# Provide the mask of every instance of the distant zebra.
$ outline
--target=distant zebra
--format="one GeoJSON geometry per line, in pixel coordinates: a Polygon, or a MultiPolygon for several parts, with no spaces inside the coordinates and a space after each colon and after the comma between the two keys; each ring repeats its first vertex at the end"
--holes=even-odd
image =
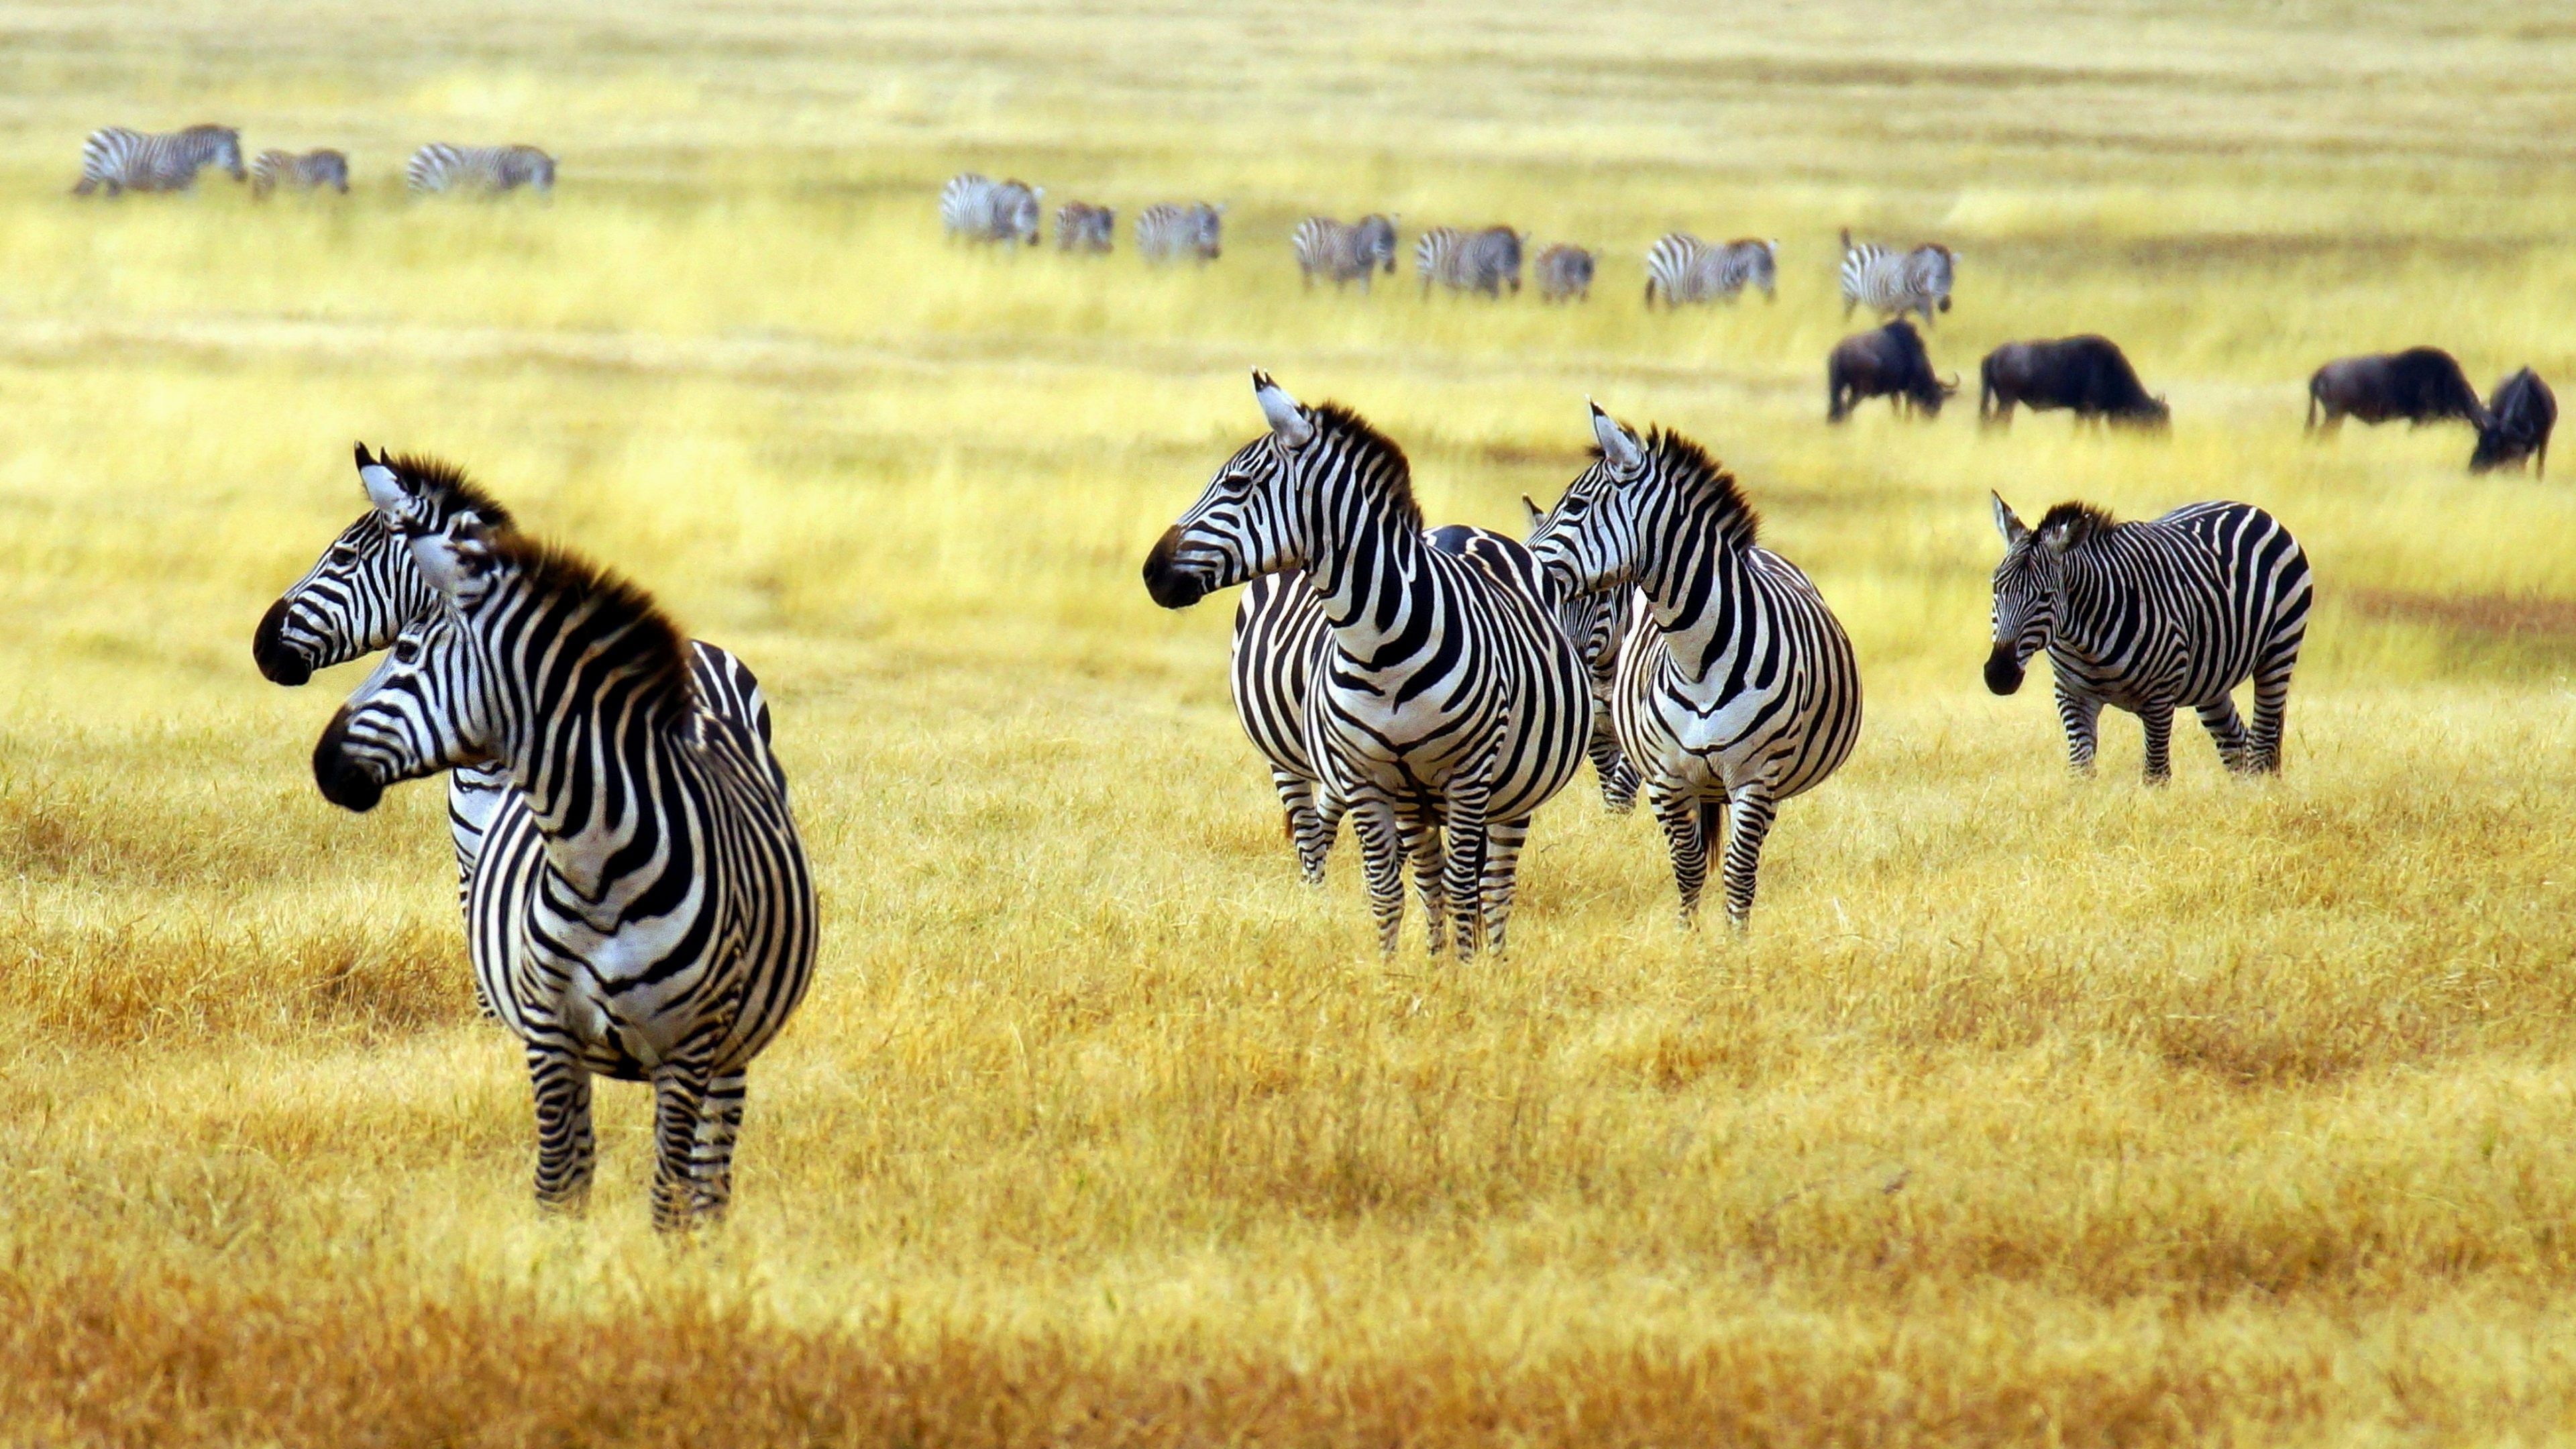
{"type": "Polygon", "coordinates": [[[328,187],[343,195],[349,190],[347,157],[335,149],[319,149],[300,155],[273,149],[259,153],[250,167],[250,195],[256,199],[264,199],[281,185],[300,190],[318,190],[328,187]]]}
{"type": "Polygon", "coordinates": [[[446,143],[429,143],[414,153],[406,168],[406,184],[413,194],[430,194],[458,190],[477,190],[496,194],[526,186],[549,195],[556,178],[556,160],[538,148],[526,145],[462,146],[446,143]]]}
{"type": "Polygon", "coordinates": [[[1302,568],[1320,600],[1332,641],[1307,697],[1305,738],[1321,784],[1319,811],[1326,840],[1342,813],[1353,817],[1382,948],[1392,954],[1401,935],[1403,867],[1410,860],[1436,952],[1449,923],[1460,955],[1502,948],[1530,814],[1572,778],[1582,760],[1591,712],[1581,659],[1550,612],[1549,596],[1526,549],[1496,536],[1466,529],[1454,553],[1425,539],[1404,454],[1354,413],[1336,406],[1305,408],[1257,371],[1254,388],[1271,429],[1233,455],[1148,556],[1143,579],[1155,602],[1174,609],[1263,574],[1302,568]]]}
{"type": "Polygon", "coordinates": [[[1820,784],[1844,763],[1861,724],[1861,681],[1849,639],[1813,585],[1792,563],[1757,545],[1759,519],[1732,476],[1689,439],[1660,430],[1642,441],[1595,406],[1592,417],[1601,457],[1569,487],[1532,539],[1532,550],[1559,588],[1637,587],[1649,618],[1629,634],[1611,707],[1619,740],[1667,837],[1685,922],[1696,914],[1711,845],[1725,831],[1724,881],[1730,921],[1742,926],[1754,901],[1760,853],[1779,803],[1820,784]]]}
{"type": "Polygon", "coordinates": [[[1321,215],[1302,220],[1292,235],[1292,247],[1304,283],[1309,289],[1319,273],[1333,282],[1337,288],[1355,279],[1367,293],[1377,270],[1395,271],[1397,250],[1396,217],[1372,213],[1349,225],[1321,215]]]}
{"type": "Polygon", "coordinates": [[[1675,232],[1660,238],[1647,253],[1645,303],[1651,311],[1659,297],[1668,309],[1720,300],[1735,302],[1748,286],[1758,287],[1769,301],[1776,301],[1776,240],[1738,239],[1716,246],[1688,233],[1675,232]]]}
{"type": "Polygon", "coordinates": [[[1559,242],[1542,249],[1532,261],[1532,270],[1542,301],[1587,300],[1596,265],[1594,254],[1587,249],[1559,242]]]}
{"type": "Polygon", "coordinates": [[[1023,243],[1033,246],[1040,242],[1040,206],[1045,188],[1033,188],[1015,179],[998,182],[971,171],[954,177],[943,187],[938,207],[944,231],[950,238],[982,243],[1023,243]]]}
{"type": "Polygon", "coordinates": [[[531,807],[498,817],[466,909],[480,969],[497,952],[509,968],[487,984],[498,1016],[524,1042],[537,1111],[536,1197],[547,1207],[577,1209],[586,1202],[596,1158],[589,1100],[593,1075],[653,1084],[654,1225],[668,1231],[726,1211],[749,1064],[786,1023],[812,977],[817,903],[798,831],[763,744],[749,730],[697,707],[684,640],[645,592],[564,551],[463,518],[444,532],[415,532],[413,501],[392,469],[366,469],[371,496],[445,602],[441,612],[404,630],[389,659],[347,701],[315,747],[314,774],[324,797],[355,812],[373,808],[388,785],[483,759],[505,768],[531,807]]]}
{"type": "Polygon", "coordinates": [[[1187,204],[1163,203],[1146,207],[1136,219],[1136,243],[1139,253],[1151,263],[1187,259],[1203,262],[1217,259],[1221,252],[1222,215],[1227,208],[1224,204],[1191,203],[1187,204]]]}
{"type": "Polygon", "coordinates": [[[1056,217],[1056,241],[1060,251],[1103,254],[1111,252],[1114,247],[1116,213],[1114,208],[1094,205],[1076,200],[1059,207],[1056,217]]]}
{"type": "Polygon", "coordinates": [[[1450,227],[1433,228],[1420,235],[1415,250],[1415,265],[1426,299],[1435,283],[1454,291],[1475,292],[1498,299],[1506,288],[1516,296],[1521,288],[1522,238],[1509,227],[1494,226],[1472,232],[1450,227]]]}
{"type": "Polygon", "coordinates": [[[1905,253],[1873,243],[1853,244],[1847,227],[1841,234],[1844,254],[1840,269],[1840,285],[1848,320],[1855,308],[1865,305],[1891,317],[1901,317],[1910,311],[1921,313],[1927,328],[1933,325],[1935,311],[1949,311],[1957,256],[1948,246],[1930,242],[1905,253]]]}
{"type": "Polygon", "coordinates": [[[2231,771],[2278,773],[2288,688],[2303,641],[2312,595],[2309,562],[2297,541],[2269,514],[2246,504],[2213,501],[2181,507],[2151,522],[2117,523],[2104,511],[2074,502],[2057,505],[2031,530],[1995,495],[1992,516],[2008,550],[1993,576],[1993,648],[1984,675],[1992,692],[2007,696],[2020,688],[2029,658],[2045,647],[2055,678],[2057,704],[2075,771],[2090,774],[2096,753],[2098,715],[2105,704],[2139,715],[2145,734],[2144,778],[2157,784],[2169,777],[2172,716],[2177,707],[2194,709],[2231,771]],[[2250,677],[2254,685],[2254,721],[2249,733],[2236,711],[2231,692],[2250,677]]]}
{"type": "Polygon", "coordinates": [[[237,129],[201,123],[173,133],[145,133],[122,127],[109,127],[93,132],[84,143],[81,178],[72,193],[89,196],[103,187],[110,198],[129,190],[140,192],[184,191],[193,187],[198,171],[209,164],[222,167],[237,183],[246,177],[237,129]]]}

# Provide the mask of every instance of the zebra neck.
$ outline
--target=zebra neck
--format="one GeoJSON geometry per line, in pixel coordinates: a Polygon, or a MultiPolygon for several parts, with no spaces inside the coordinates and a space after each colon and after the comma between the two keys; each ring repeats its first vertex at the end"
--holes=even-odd
{"type": "Polygon", "coordinates": [[[1713,523],[1695,527],[1685,524],[1669,537],[1639,582],[1674,665],[1689,679],[1702,679],[1737,656],[1750,643],[1746,603],[1749,591],[1744,551],[1726,546],[1713,523]]]}
{"type": "Polygon", "coordinates": [[[618,883],[642,870],[649,879],[661,875],[687,823],[662,817],[694,796],[684,780],[697,765],[675,713],[657,705],[611,699],[561,715],[533,751],[510,763],[512,779],[526,796],[538,824],[549,866],[581,901],[601,904],[612,917],[627,905],[618,883]]]}
{"type": "Polygon", "coordinates": [[[1390,644],[1408,641],[1414,621],[1434,585],[1419,521],[1405,515],[1405,511],[1373,500],[1321,519],[1306,567],[1326,619],[1344,652],[1363,661],[1379,657],[1390,644]]]}
{"type": "Polygon", "coordinates": [[[2115,559],[2097,557],[2089,552],[2070,552],[2064,560],[2063,573],[2051,601],[2049,645],[2078,659],[2097,660],[2117,651],[2116,639],[2109,637],[2133,629],[2132,610],[2115,607],[2117,600],[2144,598],[2147,592],[2135,586],[2115,559]]]}

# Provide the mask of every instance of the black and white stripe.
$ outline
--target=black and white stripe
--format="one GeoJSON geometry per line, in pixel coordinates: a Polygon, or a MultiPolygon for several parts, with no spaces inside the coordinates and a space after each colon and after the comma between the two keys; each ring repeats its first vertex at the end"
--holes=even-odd
{"type": "Polygon", "coordinates": [[[255,198],[264,198],[281,186],[299,190],[319,190],[327,187],[343,195],[349,190],[347,157],[336,149],[319,149],[301,154],[272,149],[260,152],[250,167],[250,193],[255,198]]]}
{"type": "Polygon", "coordinates": [[[1226,204],[1188,203],[1160,203],[1146,207],[1136,218],[1136,244],[1139,253],[1150,262],[1166,262],[1186,259],[1202,262],[1215,260],[1221,255],[1222,219],[1226,204]]]}
{"type": "Polygon", "coordinates": [[[1425,298],[1436,283],[1454,292],[1474,292],[1497,298],[1507,289],[1516,296],[1520,289],[1523,252],[1521,236],[1509,227],[1495,226],[1472,231],[1449,227],[1431,228],[1418,238],[1413,258],[1425,298]]]}
{"type": "Polygon", "coordinates": [[[1776,301],[1776,240],[1742,238],[1719,245],[1708,243],[1690,233],[1674,232],[1659,239],[1649,250],[1646,260],[1647,280],[1643,299],[1650,310],[1660,299],[1668,309],[1720,300],[1735,302],[1747,287],[1758,287],[1768,300],[1776,301]]]}
{"type": "Polygon", "coordinates": [[[1928,242],[1906,253],[1874,243],[1853,244],[1848,229],[1841,231],[1843,253],[1839,277],[1847,321],[1857,307],[1866,306],[1892,318],[1919,311],[1927,327],[1933,326],[1934,312],[1950,310],[1957,255],[1947,246],[1928,242]]]}
{"type": "Polygon", "coordinates": [[[446,143],[429,143],[414,153],[406,168],[406,187],[417,195],[461,190],[499,193],[527,186],[541,193],[549,193],[556,180],[556,159],[536,147],[526,145],[462,146],[446,143]]]}
{"type": "Polygon", "coordinates": [[[350,697],[317,744],[313,768],[324,796],[352,810],[369,810],[387,785],[471,762],[502,766],[527,809],[498,815],[466,907],[477,967],[500,1019],[524,1041],[537,1105],[539,1202],[575,1208],[586,1200],[595,1157],[590,1108],[591,1077],[651,1082],[655,1093],[653,1221],[668,1230],[726,1209],[749,1064],[784,1025],[811,980],[817,928],[814,892],[800,839],[765,745],[753,732],[700,707],[683,638],[641,591],[572,556],[462,515],[444,532],[422,531],[416,502],[392,468],[365,470],[386,525],[403,536],[444,607],[402,632],[386,662],[350,697]]]}
{"type": "Polygon", "coordinates": [[[1356,280],[1366,293],[1370,288],[1376,271],[1391,273],[1395,270],[1398,240],[1396,217],[1372,213],[1349,225],[1331,217],[1315,216],[1303,220],[1292,233],[1292,248],[1305,285],[1311,287],[1318,274],[1333,282],[1337,288],[1356,280]]]}
{"type": "Polygon", "coordinates": [[[1796,566],[1757,544],[1758,518],[1732,477],[1692,441],[1661,431],[1641,440],[1596,407],[1592,417],[1601,457],[1570,486],[1532,539],[1532,549],[1558,585],[1586,590],[1635,585],[1648,617],[1628,638],[1612,703],[1618,738],[1668,839],[1684,920],[1695,916],[1712,843],[1725,831],[1724,879],[1730,920],[1741,926],[1753,905],[1761,849],[1780,803],[1825,781],[1851,753],[1861,723],[1861,682],[1850,641],[1814,586],[1796,566]]]}
{"type": "Polygon", "coordinates": [[[1045,188],[1033,188],[1015,179],[997,182],[978,173],[963,173],[951,179],[943,188],[938,206],[944,231],[950,238],[982,243],[1023,243],[1033,246],[1040,242],[1040,208],[1045,188]]]}
{"type": "Polygon", "coordinates": [[[2312,594],[2309,564],[2301,546],[2270,514],[2249,505],[2224,501],[2187,505],[2152,521],[2120,523],[2086,504],[2060,503],[2029,529],[1997,495],[1992,514],[2008,550],[1993,576],[1993,646],[1984,677],[1998,695],[2017,691],[2031,656],[2046,649],[2073,768],[2089,774],[2096,754],[2098,715],[2105,704],[2137,714],[2145,731],[2145,779],[2158,783],[2169,776],[2172,715],[2177,708],[2194,709],[2230,770],[2279,772],[2288,688],[2303,641],[2312,594]],[[2251,677],[2255,713],[2250,731],[2239,717],[2231,694],[2251,677]]]}
{"type": "Polygon", "coordinates": [[[1590,250],[1567,243],[1554,243],[1540,250],[1532,260],[1531,268],[1540,298],[1544,301],[1587,300],[1596,269],[1596,258],[1590,250]]]}
{"type": "Polygon", "coordinates": [[[1240,449],[1153,550],[1143,571],[1150,595],[1167,608],[1187,607],[1213,590],[1300,568],[1318,598],[1332,639],[1306,699],[1305,743],[1321,786],[1317,806],[1325,839],[1345,812],[1354,819],[1382,947],[1392,953],[1400,936],[1403,867],[1410,860],[1437,951],[1445,926],[1453,926],[1459,954],[1502,947],[1529,816],[1579,769],[1591,714],[1582,661],[1556,620],[1528,550],[1496,536],[1468,530],[1454,553],[1425,539],[1403,452],[1346,408],[1304,408],[1258,371],[1253,382],[1271,431],[1240,449]]]}
{"type": "Polygon", "coordinates": [[[1116,209],[1075,200],[1060,207],[1056,215],[1056,242],[1060,251],[1071,253],[1106,254],[1114,249],[1116,209]]]}
{"type": "Polygon", "coordinates": [[[81,178],[72,193],[87,196],[101,189],[113,198],[124,191],[153,192],[182,191],[193,187],[198,171],[209,165],[221,166],[237,183],[247,177],[237,129],[201,123],[172,133],[145,133],[123,127],[106,127],[92,133],[84,142],[81,178]]]}

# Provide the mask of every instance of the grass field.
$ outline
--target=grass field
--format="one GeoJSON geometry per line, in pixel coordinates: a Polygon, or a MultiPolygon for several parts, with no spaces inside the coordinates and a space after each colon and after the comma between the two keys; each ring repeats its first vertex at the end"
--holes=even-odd
{"type": "Polygon", "coordinates": [[[1716,20],[1699,7],[901,5],[378,8],[200,3],[0,8],[0,843],[0,1440],[41,1444],[2405,1444],[2576,1440],[2576,495],[2562,479],[2465,476],[2466,429],[2299,431],[2306,373],[2332,355],[2436,342],[2483,387],[2520,364],[2574,381],[2576,28],[2560,5],[1816,4],[1716,20]],[[1324,892],[1302,890],[1224,688],[1228,598],[1166,615],[1137,582],[1144,549],[1255,428],[1249,366],[1360,408],[1408,447],[1430,517],[1512,528],[1583,466],[1585,399],[1693,434],[1732,465],[1854,636],[1871,696],[1851,765],[1782,813],[1751,934],[1682,933],[1652,822],[1602,813],[1587,778],[1539,817],[1507,961],[1379,960],[1347,846],[1324,892]],[[248,659],[258,613],[362,506],[347,454],[354,438],[459,460],[539,529],[608,558],[764,675],[828,919],[816,991],[754,1076],[733,1222],[689,1243],[650,1233],[643,1093],[602,1089],[603,1179],[584,1222],[536,1217],[521,1053],[473,1015],[437,787],[414,784],[362,819],[318,798],[307,755],[358,668],[280,691],[248,659]],[[2211,496],[2263,503],[2304,539],[2320,583],[2280,781],[2232,781],[2185,719],[2170,789],[2141,788],[2135,722],[2113,716],[2099,779],[2070,781],[2044,689],[1984,694],[1990,487],[2025,513],[2075,495],[2136,515],[2211,496]],[[1959,301],[1931,339],[1944,372],[2011,337],[2108,332],[2175,409],[2169,439],[2074,433],[2062,416],[1823,425],[1836,229],[1960,249],[1959,301]],[[1284,237],[1299,215],[1376,208],[1420,224],[1501,220],[1605,250],[1588,307],[1300,294],[1284,237]],[[969,166],[1113,204],[1229,200],[1227,255],[1204,272],[949,249],[936,232],[937,184],[969,166]],[[343,145],[359,176],[346,201],[67,197],[91,126],[238,123],[249,147],[343,145]],[[1780,300],[1669,317],[1639,308],[1643,248],[1672,227],[1782,238],[1780,300]],[[538,142],[563,158],[552,202],[406,204],[399,162],[425,139],[538,142]]]}

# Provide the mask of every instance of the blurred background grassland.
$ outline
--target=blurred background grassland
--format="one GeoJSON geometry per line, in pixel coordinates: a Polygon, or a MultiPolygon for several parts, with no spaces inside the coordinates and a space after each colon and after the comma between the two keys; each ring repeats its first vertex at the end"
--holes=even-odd
{"type": "Polygon", "coordinates": [[[2521,364],[2570,384],[2576,23],[2558,6],[1829,3],[1791,7],[1002,4],[379,7],[254,3],[0,6],[0,890],[0,1416],[34,1442],[525,1443],[2425,1442],[2576,1434],[2569,872],[2576,509],[2562,480],[2466,476],[2464,428],[2299,434],[2306,373],[2331,356],[2433,342],[2482,389],[2521,364]],[[1540,817],[1508,962],[1377,961],[1349,861],[1320,896],[1297,888],[1266,781],[1225,705],[1226,599],[1166,616],[1136,582],[1143,549],[1258,422],[1249,366],[1360,408],[1408,449],[1430,517],[1514,529],[1584,465],[1584,400],[1692,434],[1729,462],[1853,633],[1871,690],[1863,744],[1842,776],[1783,812],[1751,936],[1680,933],[1652,824],[1602,815],[1585,780],[1540,817]],[[586,1223],[535,1220],[520,1054],[472,1015],[436,787],[349,818],[310,788],[309,745],[359,669],[278,691],[248,663],[257,614],[356,512],[355,439],[459,460],[538,528],[608,558],[764,675],[830,920],[816,993],[755,1076],[736,1221],[690,1248],[645,1229],[641,1094],[603,1089],[604,1180],[586,1223]],[[2171,789],[2140,790],[2134,722],[2113,717],[2100,780],[2070,783],[2045,691],[1983,695],[1989,487],[2025,512],[2077,495],[2135,516],[2214,496],[2271,507],[2308,545],[2320,585],[2282,781],[2230,782],[2186,720],[2171,789]],[[1300,216],[1382,209],[1421,225],[1502,221],[1604,253],[1589,305],[1419,300],[1407,265],[1368,295],[1300,291],[1285,236],[1300,216]],[[1832,277],[1840,229],[1960,250],[1958,299],[1930,340],[1963,396],[1939,422],[1823,424],[1822,356],[1846,331],[1832,277]],[[235,123],[247,148],[347,149],[355,194],[254,204],[218,177],[187,198],[69,198],[88,129],[235,123]],[[1975,360],[2001,340],[2106,332],[2175,409],[2168,439],[1974,424],[1975,360]],[[939,238],[937,185],[968,168],[1121,208],[1117,256],[971,252],[939,238]],[[1669,316],[1640,309],[1644,247],[1670,229],[1781,239],[1780,299],[1669,316]],[[562,158],[553,200],[407,202],[400,163],[427,139],[534,142],[562,158]],[[1154,273],[1127,249],[1142,204],[1228,201],[1222,262],[1154,273]]]}

